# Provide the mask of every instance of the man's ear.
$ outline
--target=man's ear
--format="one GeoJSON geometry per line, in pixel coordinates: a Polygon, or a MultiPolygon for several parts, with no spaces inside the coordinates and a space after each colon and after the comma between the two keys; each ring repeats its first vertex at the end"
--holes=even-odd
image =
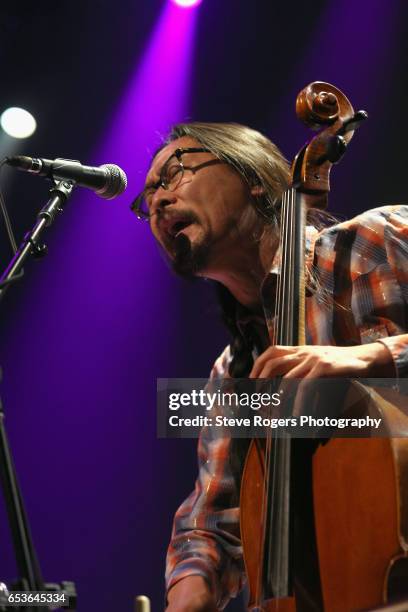
{"type": "Polygon", "coordinates": [[[250,192],[252,196],[257,197],[263,196],[265,194],[265,190],[264,187],[258,184],[251,187],[250,192]]]}

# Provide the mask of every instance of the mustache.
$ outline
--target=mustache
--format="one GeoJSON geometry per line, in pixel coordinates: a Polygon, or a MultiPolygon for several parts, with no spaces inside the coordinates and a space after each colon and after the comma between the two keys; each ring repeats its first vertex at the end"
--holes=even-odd
{"type": "Polygon", "coordinates": [[[160,226],[160,223],[168,223],[173,221],[177,219],[181,219],[186,222],[192,223],[198,221],[198,216],[194,211],[190,210],[167,210],[161,211],[160,209],[152,214],[157,216],[157,222],[160,226]]]}

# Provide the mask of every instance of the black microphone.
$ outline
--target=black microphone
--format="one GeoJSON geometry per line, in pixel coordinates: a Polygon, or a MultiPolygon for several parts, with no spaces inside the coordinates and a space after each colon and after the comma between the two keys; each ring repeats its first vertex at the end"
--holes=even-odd
{"type": "Polygon", "coordinates": [[[99,167],[95,167],[83,165],[78,160],[68,160],[60,158],[53,160],[23,156],[6,157],[6,163],[21,170],[56,180],[70,180],[81,186],[89,188],[96,192],[96,194],[105,199],[113,199],[122,193],[127,188],[127,178],[125,173],[119,166],[112,164],[105,164],[99,167]]]}

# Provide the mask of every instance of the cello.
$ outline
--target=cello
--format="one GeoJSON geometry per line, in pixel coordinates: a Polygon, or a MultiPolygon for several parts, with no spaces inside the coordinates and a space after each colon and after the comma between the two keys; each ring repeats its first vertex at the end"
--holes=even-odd
{"type": "MultiPolygon", "coordinates": [[[[265,441],[251,440],[241,482],[240,517],[241,536],[249,588],[248,609],[269,612],[354,612],[372,609],[402,598],[408,599],[408,439],[397,437],[408,433],[408,420],[391,391],[367,390],[361,383],[353,381],[351,392],[357,400],[353,400],[364,412],[381,416],[385,435],[396,437],[357,439],[334,437],[325,441],[293,439],[288,435],[273,439],[269,433],[265,441]]],[[[350,102],[342,92],[329,83],[314,82],[301,91],[296,100],[296,114],[305,124],[319,132],[297,155],[292,165],[292,181],[282,198],[280,244],[282,264],[277,287],[274,338],[277,345],[305,345],[305,220],[308,207],[326,209],[331,166],[341,158],[355,130],[366,117],[365,111],[355,112],[350,102]]]]}

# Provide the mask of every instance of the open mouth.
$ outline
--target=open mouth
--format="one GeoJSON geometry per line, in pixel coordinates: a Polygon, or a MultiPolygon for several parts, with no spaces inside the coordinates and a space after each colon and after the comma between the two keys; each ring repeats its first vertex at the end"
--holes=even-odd
{"type": "Polygon", "coordinates": [[[169,220],[166,225],[165,230],[168,236],[173,239],[177,238],[178,235],[189,226],[192,224],[192,218],[182,217],[175,217],[169,220]]]}
{"type": "Polygon", "coordinates": [[[191,225],[191,221],[177,221],[171,228],[170,233],[173,237],[177,237],[177,236],[181,231],[185,229],[190,225],[191,225]]]}

